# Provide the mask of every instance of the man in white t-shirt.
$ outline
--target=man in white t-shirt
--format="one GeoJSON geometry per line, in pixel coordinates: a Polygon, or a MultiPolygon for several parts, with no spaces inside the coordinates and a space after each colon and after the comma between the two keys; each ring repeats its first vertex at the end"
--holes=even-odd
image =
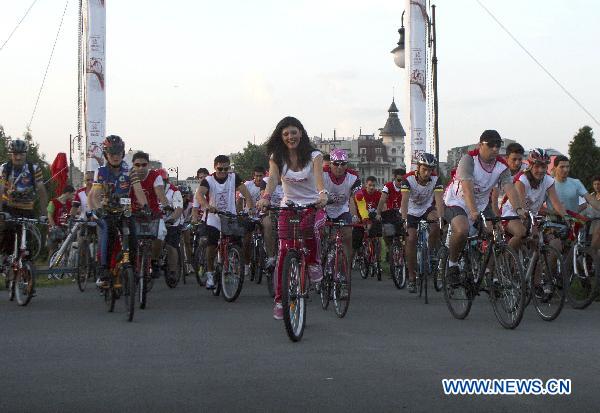
{"type": "MultiPolygon", "coordinates": [[[[249,180],[244,183],[255,204],[260,199],[262,192],[266,188],[266,184],[263,179],[265,175],[265,168],[261,166],[255,166],[253,173],[253,179],[249,180]]],[[[244,237],[243,244],[245,263],[245,273],[249,275],[251,268],[250,263],[252,255],[251,248],[251,242],[252,234],[249,230],[244,237]]],[[[243,195],[239,192],[237,200],[237,210],[248,212],[249,207],[248,203],[243,195]]]]}
{"type": "Polygon", "coordinates": [[[169,267],[167,270],[167,280],[175,281],[177,276],[177,269],[179,265],[179,257],[178,250],[180,246],[181,231],[184,220],[183,213],[183,198],[181,192],[178,187],[174,186],[169,180],[168,174],[166,172],[162,175],[165,182],[165,195],[173,211],[166,215],[164,219],[167,229],[167,233],[163,245],[167,244],[168,259],[169,267]]]}
{"type": "MultiPolygon", "coordinates": [[[[443,216],[443,186],[435,171],[437,160],[434,155],[427,153],[422,153],[418,156],[416,170],[406,175],[401,185],[402,196],[401,205],[401,214],[407,229],[406,248],[405,252],[409,274],[408,291],[413,294],[417,292],[416,280],[417,252],[417,231],[420,220],[437,220],[443,216]]],[[[428,245],[431,258],[437,246],[440,238],[440,224],[431,224],[429,230],[428,245]]]]}
{"type": "Polygon", "coordinates": [[[249,206],[252,210],[255,206],[255,203],[239,175],[229,172],[230,168],[230,159],[225,155],[218,155],[214,161],[215,172],[207,177],[200,183],[198,200],[202,209],[208,212],[207,217],[207,234],[208,238],[206,251],[207,265],[207,272],[206,289],[215,289],[214,278],[214,263],[217,252],[217,247],[220,237],[220,232],[221,226],[219,217],[215,212],[222,211],[236,214],[236,190],[240,192],[249,202],[249,206]]]}
{"type": "Polygon", "coordinates": [[[450,223],[452,232],[450,238],[448,267],[447,274],[450,283],[455,284],[459,281],[460,270],[458,264],[459,256],[469,235],[471,226],[477,221],[481,212],[492,215],[492,208],[490,202],[490,195],[493,188],[500,185],[515,208],[515,212],[524,219],[526,214],[519,196],[514,187],[509,169],[504,159],[498,156],[502,141],[498,132],[494,130],[486,130],[481,134],[478,148],[464,155],[459,162],[456,174],[447,188],[444,196],[446,221],[450,223]]]}

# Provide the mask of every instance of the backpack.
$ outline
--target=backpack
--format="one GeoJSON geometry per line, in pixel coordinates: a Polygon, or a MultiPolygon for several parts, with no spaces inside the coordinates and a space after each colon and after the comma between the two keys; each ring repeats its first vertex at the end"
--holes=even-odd
{"type": "MultiPolygon", "coordinates": [[[[13,166],[11,161],[8,161],[5,165],[3,172],[3,176],[6,181],[8,181],[12,174],[13,170],[13,166]]],[[[35,175],[34,164],[31,162],[27,162],[26,164],[31,175],[33,191],[35,192],[37,191],[36,186],[35,175]]]]}

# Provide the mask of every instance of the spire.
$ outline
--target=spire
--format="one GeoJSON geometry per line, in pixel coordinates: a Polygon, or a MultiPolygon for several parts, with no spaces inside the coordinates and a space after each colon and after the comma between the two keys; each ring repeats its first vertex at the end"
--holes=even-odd
{"type": "Polygon", "coordinates": [[[392,103],[388,111],[390,113],[398,113],[398,110],[396,105],[395,104],[395,100],[394,97],[392,103]]]}
{"type": "Polygon", "coordinates": [[[394,98],[388,112],[388,118],[385,125],[383,129],[381,129],[380,136],[404,137],[406,134],[404,130],[398,117],[398,110],[396,104],[394,98]]]}

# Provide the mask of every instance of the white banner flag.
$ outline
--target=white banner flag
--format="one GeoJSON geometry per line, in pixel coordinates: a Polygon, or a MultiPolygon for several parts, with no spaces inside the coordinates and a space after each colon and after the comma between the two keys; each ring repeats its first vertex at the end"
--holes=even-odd
{"type": "Polygon", "coordinates": [[[106,15],[105,0],[87,0],[87,14],[86,60],[85,105],[84,110],[85,116],[87,152],[86,157],[86,171],[95,171],[104,161],[102,150],[102,142],[105,136],[106,124],[106,85],[105,81],[106,63],[105,47],[106,43],[106,15]]]}
{"type": "Polygon", "coordinates": [[[406,34],[406,65],[409,115],[408,113],[408,123],[405,152],[405,163],[408,171],[416,168],[415,159],[418,154],[426,151],[426,114],[427,110],[426,101],[426,93],[427,65],[426,56],[427,18],[426,0],[406,0],[406,12],[408,19],[406,34]]]}

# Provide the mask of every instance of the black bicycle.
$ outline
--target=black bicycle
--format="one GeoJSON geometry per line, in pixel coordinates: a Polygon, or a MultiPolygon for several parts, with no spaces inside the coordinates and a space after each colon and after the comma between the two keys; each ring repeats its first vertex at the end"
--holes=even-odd
{"type": "Polygon", "coordinates": [[[489,218],[480,213],[478,221],[478,233],[473,236],[469,236],[459,259],[459,275],[451,280],[448,276],[448,258],[443,264],[444,274],[443,281],[444,297],[450,312],[456,319],[464,319],[468,316],[474,299],[482,291],[488,293],[496,318],[504,328],[513,329],[519,325],[524,313],[526,297],[526,283],[521,262],[517,253],[505,242],[498,225],[499,221],[518,219],[520,217],[495,217],[489,218]],[[491,233],[485,229],[488,222],[492,223],[492,229],[491,233]]]}

